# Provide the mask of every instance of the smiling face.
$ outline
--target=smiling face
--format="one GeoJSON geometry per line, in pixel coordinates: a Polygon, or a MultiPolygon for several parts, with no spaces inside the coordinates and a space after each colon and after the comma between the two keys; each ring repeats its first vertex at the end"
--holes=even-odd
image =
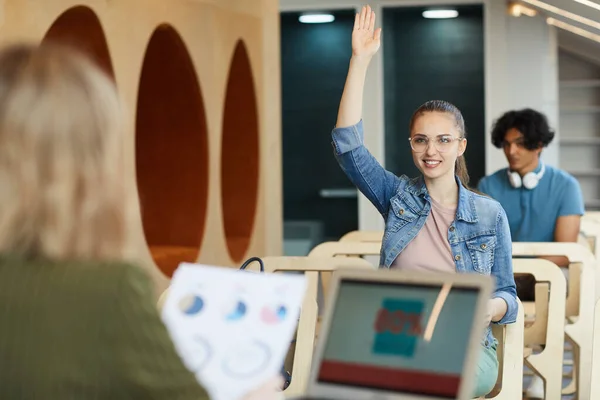
{"type": "Polygon", "coordinates": [[[466,151],[466,139],[462,138],[462,134],[458,129],[457,124],[453,115],[449,113],[435,112],[427,112],[420,115],[415,119],[411,132],[411,144],[413,159],[414,163],[428,181],[442,177],[450,176],[454,177],[456,160],[466,151]]]}

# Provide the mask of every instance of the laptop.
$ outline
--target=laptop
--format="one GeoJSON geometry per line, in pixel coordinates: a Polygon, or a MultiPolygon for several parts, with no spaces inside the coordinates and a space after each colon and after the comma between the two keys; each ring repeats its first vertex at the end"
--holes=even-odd
{"type": "Polygon", "coordinates": [[[472,399],[476,369],[481,340],[485,332],[484,319],[486,305],[492,294],[493,277],[474,274],[438,274],[397,271],[337,270],[331,281],[326,307],[306,394],[294,400],[407,400],[472,399]]]}

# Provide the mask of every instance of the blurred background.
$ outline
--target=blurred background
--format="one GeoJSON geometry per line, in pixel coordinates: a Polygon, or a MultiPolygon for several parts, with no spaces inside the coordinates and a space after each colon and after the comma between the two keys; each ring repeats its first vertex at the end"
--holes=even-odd
{"type": "MultiPolygon", "coordinates": [[[[336,163],[330,140],[351,54],[351,37],[354,15],[363,4],[347,0],[222,0],[218,2],[203,0],[126,0],[115,2],[100,0],[50,0],[42,2],[6,1],[1,4],[0,40],[52,40],[68,43],[90,54],[114,80],[126,104],[131,130],[124,138],[128,155],[129,203],[140,217],[134,223],[140,248],[168,277],[182,260],[235,267],[253,255],[304,255],[319,242],[336,240],[351,230],[382,230],[384,221],[372,205],[353,188],[336,163]]],[[[371,4],[383,29],[382,46],[369,67],[363,112],[366,146],[385,167],[397,174],[416,175],[407,138],[411,112],[428,99],[445,99],[457,105],[465,116],[469,142],[465,157],[474,187],[482,177],[508,165],[502,151],[492,146],[489,134],[494,120],[508,110],[529,107],[544,113],[557,133],[556,139],[542,154],[543,161],[571,172],[581,183],[587,211],[600,209],[600,4],[592,0],[372,0],[371,4]]]]}
{"type": "MultiPolygon", "coordinates": [[[[366,143],[373,154],[392,172],[412,176],[416,174],[407,140],[410,115],[424,101],[436,98],[448,100],[460,108],[465,117],[469,141],[466,158],[473,186],[484,176],[506,166],[505,154],[491,145],[490,133],[492,122],[507,110],[530,107],[545,113],[557,133],[555,140],[542,154],[543,161],[570,171],[581,183],[587,210],[600,210],[600,13],[600,5],[589,0],[457,1],[376,1],[370,3],[378,15],[378,25],[383,28],[382,47],[369,71],[364,109],[366,143]]],[[[303,255],[316,244],[326,240],[337,240],[343,233],[356,229],[383,229],[383,221],[375,209],[351,186],[332,157],[329,134],[335,122],[337,109],[347,70],[354,13],[362,4],[342,0],[325,2],[281,0],[282,132],[283,148],[284,244],[287,255],[303,255]]]]}

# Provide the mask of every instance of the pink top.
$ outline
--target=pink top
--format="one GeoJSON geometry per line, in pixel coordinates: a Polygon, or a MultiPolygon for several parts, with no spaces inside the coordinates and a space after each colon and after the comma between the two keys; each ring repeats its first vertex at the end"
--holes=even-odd
{"type": "Polygon", "coordinates": [[[448,239],[448,229],[455,219],[456,207],[448,208],[431,199],[432,208],[423,227],[417,235],[405,248],[397,257],[392,264],[390,268],[398,268],[408,270],[454,273],[456,269],[448,239]]]}

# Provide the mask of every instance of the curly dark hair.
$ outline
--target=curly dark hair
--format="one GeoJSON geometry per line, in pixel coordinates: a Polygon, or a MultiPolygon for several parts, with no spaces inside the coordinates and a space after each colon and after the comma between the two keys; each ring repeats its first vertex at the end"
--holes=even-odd
{"type": "Polygon", "coordinates": [[[521,110],[511,111],[507,112],[495,121],[492,130],[492,142],[495,147],[502,148],[506,133],[513,127],[523,134],[524,147],[530,150],[534,150],[539,148],[548,146],[554,138],[555,133],[550,127],[545,115],[532,109],[527,108],[521,110]]]}

